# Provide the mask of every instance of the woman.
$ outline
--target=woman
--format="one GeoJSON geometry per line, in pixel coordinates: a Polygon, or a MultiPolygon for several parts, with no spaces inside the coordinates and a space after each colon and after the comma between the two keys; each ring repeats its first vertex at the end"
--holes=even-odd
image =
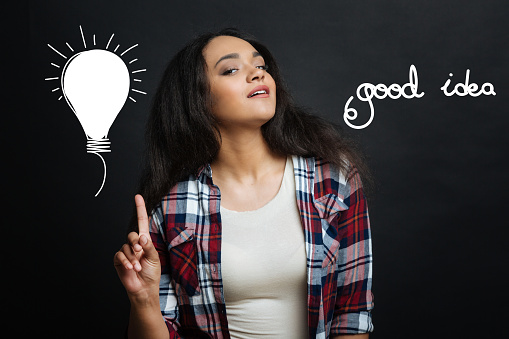
{"type": "Polygon", "coordinates": [[[354,148],[328,123],[295,106],[285,88],[276,63],[268,49],[249,35],[233,28],[202,35],[185,46],[169,63],[157,92],[147,127],[148,153],[147,167],[140,184],[141,195],[135,196],[137,222],[121,250],[115,254],[114,264],[131,302],[128,338],[335,338],[366,338],[373,328],[370,311],[373,307],[371,288],[371,238],[366,201],[360,178],[369,179],[366,168],[354,148]]]}

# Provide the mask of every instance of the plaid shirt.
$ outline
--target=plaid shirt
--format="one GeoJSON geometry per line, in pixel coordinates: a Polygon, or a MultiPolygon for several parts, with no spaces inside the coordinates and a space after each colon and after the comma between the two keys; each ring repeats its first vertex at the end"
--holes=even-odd
{"type": "MultiPolygon", "coordinates": [[[[322,159],[293,156],[297,203],[305,235],[307,260],[308,316],[309,338],[327,338],[331,335],[371,332],[373,328],[370,311],[374,305],[372,291],[372,257],[371,234],[367,206],[358,172],[349,181],[332,166],[322,159]]],[[[230,338],[229,334],[221,274],[221,235],[220,190],[212,181],[212,172],[209,164],[187,180],[177,183],[152,212],[149,218],[151,237],[161,259],[160,301],[161,311],[170,333],[170,338],[230,338]]]]}

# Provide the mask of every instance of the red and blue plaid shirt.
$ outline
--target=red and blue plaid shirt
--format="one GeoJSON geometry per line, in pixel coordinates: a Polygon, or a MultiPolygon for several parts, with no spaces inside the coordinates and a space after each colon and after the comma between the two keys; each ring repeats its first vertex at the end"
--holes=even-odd
{"type": "MultiPolygon", "coordinates": [[[[307,263],[308,305],[308,325],[310,338],[327,338],[331,335],[364,333],[373,331],[371,311],[374,305],[372,291],[372,257],[371,234],[367,206],[358,172],[349,181],[328,162],[321,159],[292,156],[293,161],[297,202],[305,235],[307,263]]],[[[179,182],[152,212],[149,218],[151,237],[161,259],[160,301],[161,311],[170,332],[170,338],[197,338],[199,332],[206,338],[230,338],[221,275],[221,235],[220,190],[212,181],[212,172],[210,166],[205,166],[195,175],[191,175],[187,181],[179,182]]]]}

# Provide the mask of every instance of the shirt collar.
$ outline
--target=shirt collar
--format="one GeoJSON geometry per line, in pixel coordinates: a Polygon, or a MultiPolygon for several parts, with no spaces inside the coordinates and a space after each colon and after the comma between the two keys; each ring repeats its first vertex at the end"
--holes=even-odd
{"type": "Polygon", "coordinates": [[[205,182],[206,180],[206,178],[212,179],[212,170],[210,164],[207,164],[201,167],[200,167],[196,174],[196,176],[200,181],[205,182]]]}

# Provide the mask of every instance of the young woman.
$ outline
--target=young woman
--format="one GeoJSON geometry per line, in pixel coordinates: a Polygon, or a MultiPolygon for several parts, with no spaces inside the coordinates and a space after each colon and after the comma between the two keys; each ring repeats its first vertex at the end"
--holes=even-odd
{"type": "Polygon", "coordinates": [[[276,63],[268,49],[249,35],[234,29],[226,29],[216,33],[205,34],[191,41],[169,63],[157,92],[147,127],[148,153],[147,166],[135,199],[134,228],[121,250],[115,254],[114,264],[131,302],[128,338],[366,338],[373,329],[370,312],[374,305],[371,284],[372,265],[371,236],[367,206],[361,176],[365,184],[369,179],[368,171],[352,144],[340,135],[332,125],[296,106],[285,88],[276,63]]]}

